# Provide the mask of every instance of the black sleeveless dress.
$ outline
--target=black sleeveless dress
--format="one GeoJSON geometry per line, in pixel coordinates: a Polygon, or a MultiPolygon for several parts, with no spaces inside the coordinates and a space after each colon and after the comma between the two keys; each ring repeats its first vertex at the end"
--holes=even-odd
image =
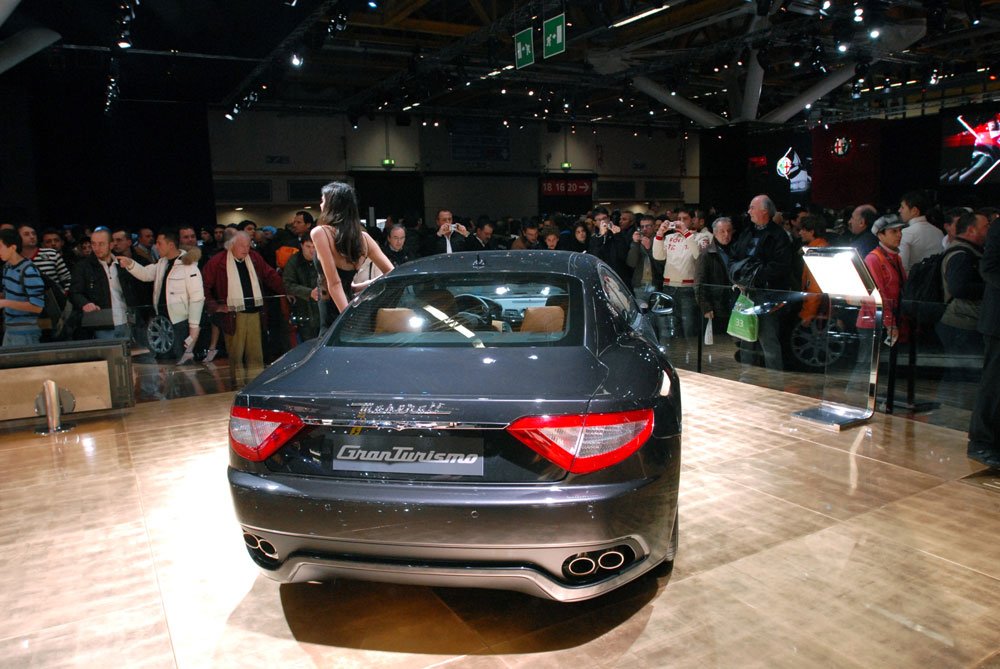
{"type": "MultiPolygon", "coordinates": [[[[317,286],[321,295],[327,296],[319,300],[320,330],[326,330],[336,319],[340,313],[332,299],[327,293],[327,284],[321,263],[320,264],[318,253],[314,258],[313,262],[317,272],[317,286]]],[[[351,292],[351,286],[357,273],[356,269],[345,270],[337,267],[337,271],[346,296],[350,302],[351,292]]]]}

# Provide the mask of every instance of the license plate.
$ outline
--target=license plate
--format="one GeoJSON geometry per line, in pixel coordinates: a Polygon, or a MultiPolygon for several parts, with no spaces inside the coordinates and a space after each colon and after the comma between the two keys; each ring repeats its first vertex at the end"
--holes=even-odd
{"type": "Polygon", "coordinates": [[[484,472],[483,440],[479,439],[454,437],[432,438],[392,435],[338,435],[334,438],[332,467],[335,471],[374,472],[398,474],[451,475],[460,476],[482,476],[484,472]]]}

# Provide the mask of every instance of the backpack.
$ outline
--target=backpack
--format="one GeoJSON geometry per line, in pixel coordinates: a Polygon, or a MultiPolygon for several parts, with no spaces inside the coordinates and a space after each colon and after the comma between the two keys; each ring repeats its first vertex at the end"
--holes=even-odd
{"type": "Polygon", "coordinates": [[[943,274],[942,270],[945,258],[953,252],[960,250],[960,247],[952,247],[944,251],[927,257],[912,266],[903,287],[901,297],[903,313],[912,319],[916,324],[930,326],[938,322],[944,313],[948,300],[945,295],[943,274]]]}
{"type": "MultiPolygon", "coordinates": [[[[64,292],[60,286],[43,272],[38,271],[44,285],[44,303],[43,310],[39,314],[39,325],[43,330],[51,329],[50,340],[55,341],[68,338],[69,332],[67,327],[72,308],[64,292]],[[48,328],[43,321],[48,320],[48,328]]],[[[20,273],[19,280],[23,294],[27,294],[24,276],[27,266],[20,273]]]]}

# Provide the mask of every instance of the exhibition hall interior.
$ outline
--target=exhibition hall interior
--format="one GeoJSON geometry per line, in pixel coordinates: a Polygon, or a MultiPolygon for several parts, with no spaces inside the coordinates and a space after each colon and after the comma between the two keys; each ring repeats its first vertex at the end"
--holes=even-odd
{"type": "Polygon", "coordinates": [[[975,0],[222,0],[0,1],[0,329],[0,558],[1,656],[9,667],[791,667],[1000,667],[1000,145],[1000,4],[975,0]]]}

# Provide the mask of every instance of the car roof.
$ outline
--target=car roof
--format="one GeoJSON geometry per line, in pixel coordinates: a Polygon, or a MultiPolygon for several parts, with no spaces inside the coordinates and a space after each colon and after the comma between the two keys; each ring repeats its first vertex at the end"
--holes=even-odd
{"type": "Polygon", "coordinates": [[[602,262],[593,255],[566,251],[532,250],[515,250],[513,251],[474,251],[435,255],[421,258],[407,262],[393,269],[390,276],[398,277],[431,273],[459,273],[465,275],[475,272],[517,272],[569,274],[584,279],[596,277],[596,268],[602,262]]]}

